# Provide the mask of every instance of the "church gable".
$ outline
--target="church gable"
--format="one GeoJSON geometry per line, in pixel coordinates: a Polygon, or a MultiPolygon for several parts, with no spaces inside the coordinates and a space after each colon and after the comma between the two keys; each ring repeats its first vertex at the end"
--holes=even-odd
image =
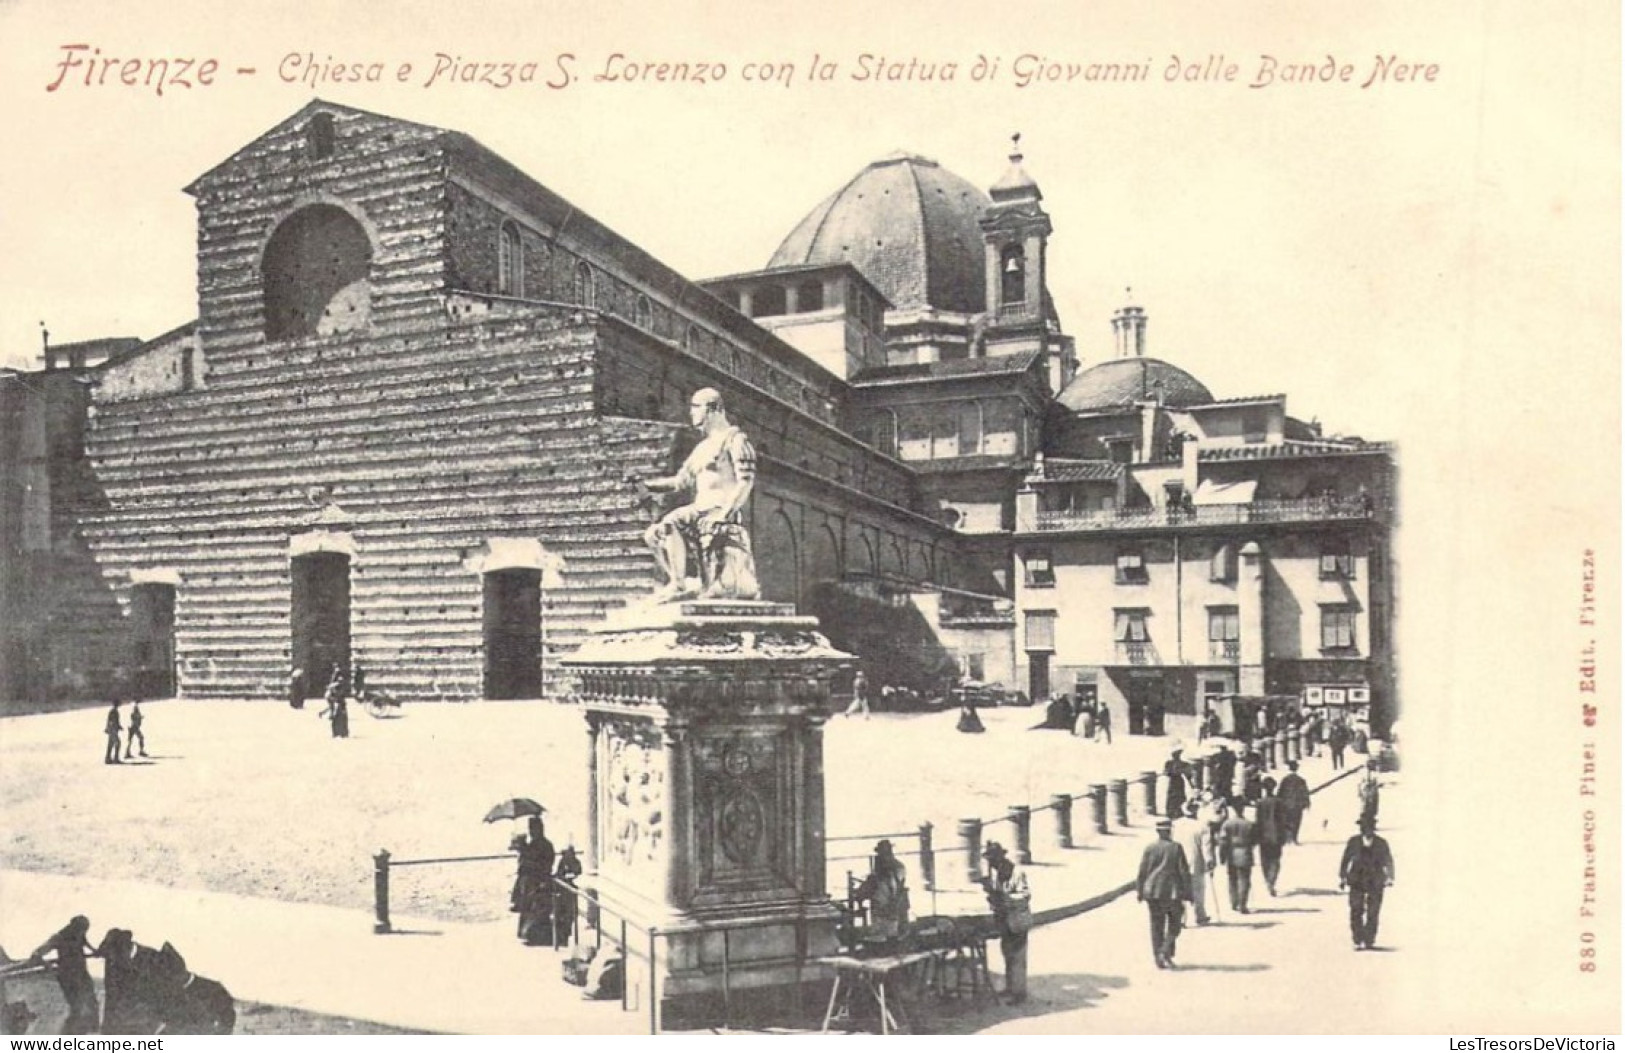
{"type": "Polygon", "coordinates": [[[255,349],[272,344],[406,322],[433,314],[445,285],[445,157],[437,129],[317,101],[241,149],[187,188],[198,200],[199,329],[213,371],[227,384],[236,368],[248,369],[255,349]]]}

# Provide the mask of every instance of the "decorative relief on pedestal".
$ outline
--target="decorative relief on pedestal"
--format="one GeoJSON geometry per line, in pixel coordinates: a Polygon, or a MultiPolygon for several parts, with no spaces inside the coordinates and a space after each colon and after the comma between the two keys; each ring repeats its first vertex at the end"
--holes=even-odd
{"type": "Polygon", "coordinates": [[[653,891],[659,888],[666,832],[666,765],[658,730],[648,723],[619,721],[609,725],[611,733],[605,741],[606,775],[600,788],[604,819],[604,864],[609,868],[623,870],[635,886],[653,891]]]}
{"type": "Polygon", "coordinates": [[[718,844],[726,858],[735,864],[744,867],[757,863],[766,830],[766,816],[760,799],[746,787],[735,791],[733,795],[723,800],[718,810],[718,844]]]}
{"type": "Polygon", "coordinates": [[[677,632],[675,642],[677,650],[688,652],[699,652],[709,654],[733,654],[741,652],[745,647],[745,641],[742,634],[719,630],[689,630],[677,632]]]}

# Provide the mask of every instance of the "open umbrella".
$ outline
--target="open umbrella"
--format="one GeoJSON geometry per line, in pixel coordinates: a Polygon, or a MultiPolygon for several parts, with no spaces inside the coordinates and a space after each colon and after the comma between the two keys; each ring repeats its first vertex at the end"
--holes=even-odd
{"type": "Polygon", "coordinates": [[[510,820],[530,816],[542,816],[546,810],[538,803],[528,798],[511,798],[493,807],[484,817],[484,822],[489,823],[501,820],[510,820]]]}

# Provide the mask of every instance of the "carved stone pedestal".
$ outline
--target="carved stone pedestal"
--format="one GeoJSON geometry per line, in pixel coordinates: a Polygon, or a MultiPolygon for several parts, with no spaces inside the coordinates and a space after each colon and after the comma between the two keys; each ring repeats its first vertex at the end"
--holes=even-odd
{"type": "Polygon", "coordinates": [[[657,929],[657,973],[662,999],[719,994],[727,990],[804,982],[818,975],[805,962],[833,951],[837,914],[826,896],[822,738],[833,676],[851,660],[818,634],[816,619],[797,617],[790,605],[735,601],[694,601],[632,609],[594,633],[565,664],[578,678],[590,739],[589,881],[609,909],[632,919],[630,978],[642,970],[649,928],[657,929]]]}

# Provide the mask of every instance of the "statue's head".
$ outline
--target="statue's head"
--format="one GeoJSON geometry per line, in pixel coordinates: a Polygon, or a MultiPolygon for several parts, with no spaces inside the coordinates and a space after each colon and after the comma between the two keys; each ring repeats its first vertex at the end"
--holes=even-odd
{"type": "Polygon", "coordinates": [[[703,429],[715,418],[726,419],[726,413],[720,392],[713,388],[704,388],[695,392],[690,403],[691,422],[697,428],[703,429]]]}

